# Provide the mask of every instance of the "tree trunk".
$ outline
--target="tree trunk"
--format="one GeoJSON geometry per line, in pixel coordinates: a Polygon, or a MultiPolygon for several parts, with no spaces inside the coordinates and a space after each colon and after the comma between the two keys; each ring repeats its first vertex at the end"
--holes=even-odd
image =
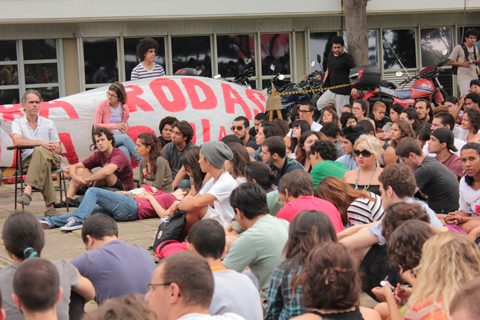
{"type": "Polygon", "coordinates": [[[349,54],[351,54],[357,66],[369,64],[368,47],[368,35],[367,24],[366,9],[368,0],[344,0],[344,7],[345,15],[348,50],[349,54]]]}

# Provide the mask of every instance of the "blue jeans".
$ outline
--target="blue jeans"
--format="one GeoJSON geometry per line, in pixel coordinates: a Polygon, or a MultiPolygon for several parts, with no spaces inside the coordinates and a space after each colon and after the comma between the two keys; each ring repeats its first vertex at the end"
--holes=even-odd
{"type": "Polygon", "coordinates": [[[131,156],[133,156],[135,160],[138,164],[142,158],[143,160],[143,157],[139,157],[136,152],[135,149],[136,146],[133,140],[126,134],[116,134],[114,135],[115,141],[115,146],[119,149],[124,152],[129,160],[130,162],[131,156]]]}
{"type": "Polygon", "coordinates": [[[86,193],[83,200],[77,210],[76,210],[64,215],[52,217],[44,217],[43,219],[49,223],[51,228],[64,226],[67,222],[68,218],[73,217],[83,224],[85,220],[91,215],[97,213],[104,213],[112,217],[117,221],[129,221],[138,220],[138,206],[136,201],[134,198],[126,196],[110,191],[98,188],[89,188],[86,193]]]}

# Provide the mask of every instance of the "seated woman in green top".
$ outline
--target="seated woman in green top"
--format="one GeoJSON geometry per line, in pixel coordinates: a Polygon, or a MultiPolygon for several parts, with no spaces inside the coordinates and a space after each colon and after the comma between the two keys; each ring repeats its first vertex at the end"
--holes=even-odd
{"type": "Polygon", "coordinates": [[[318,140],[310,147],[310,151],[309,155],[312,168],[311,173],[310,173],[313,179],[314,189],[322,179],[328,176],[334,176],[342,179],[345,172],[350,170],[342,163],[333,161],[337,159],[337,151],[335,146],[332,142],[328,141],[318,140]]]}

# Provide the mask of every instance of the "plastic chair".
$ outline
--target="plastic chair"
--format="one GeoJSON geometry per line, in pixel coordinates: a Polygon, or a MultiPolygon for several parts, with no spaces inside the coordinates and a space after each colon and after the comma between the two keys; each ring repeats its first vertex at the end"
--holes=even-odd
{"type": "MultiPolygon", "coordinates": [[[[15,164],[15,211],[17,208],[17,197],[18,189],[20,189],[20,192],[23,193],[24,187],[23,173],[22,158],[22,150],[28,149],[32,149],[39,146],[37,145],[25,145],[23,146],[11,146],[7,147],[7,150],[14,150],[15,153],[16,151],[15,164]],[[20,181],[20,188],[17,186],[20,181]],[[19,182],[18,176],[21,178],[19,182]]],[[[67,198],[67,189],[66,185],[65,174],[62,168],[59,168],[51,171],[51,173],[57,175],[58,186],[55,187],[56,191],[60,191],[60,201],[63,202],[62,192],[64,193],[67,212],[69,212],[69,208],[67,198]]],[[[33,188],[31,192],[40,192],[40,190],[33,188]]],[[[24,205],[22,203],[22,210],[24,209],[24,205]]]]}

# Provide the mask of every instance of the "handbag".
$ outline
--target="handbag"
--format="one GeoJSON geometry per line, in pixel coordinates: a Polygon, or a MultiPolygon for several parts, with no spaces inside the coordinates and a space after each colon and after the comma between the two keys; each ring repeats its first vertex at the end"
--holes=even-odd
{"type": "Polygon", "coordinates": [[[174,240],[178,241],[181,234],[185,225],[186,218],[187,212],[185,211],[178,211],[161,222],[156,233],[155,234],[152,246],[153,251],[157,253],[157,247],[164,242],[170,240],[174,240]]]}

